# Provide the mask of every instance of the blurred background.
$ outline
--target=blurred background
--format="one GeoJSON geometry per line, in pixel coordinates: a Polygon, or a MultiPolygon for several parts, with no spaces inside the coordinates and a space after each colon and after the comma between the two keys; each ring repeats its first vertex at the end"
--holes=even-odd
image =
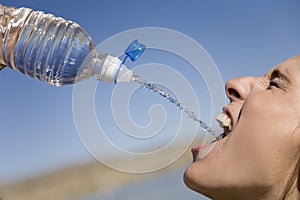
{"type": "MultiPolygon", "coordinates": [[[[86,200],[97,199],[101,200],[154,199],[207,199],[185,187],[182,178],[184,171],[191,161],[190,147],[174,162],[162,169],[147,173],[137,174],[120,172],[103,165],[88,152],[77,133],[72,112],[72,98],[73,86],[53,87],[5,67],[0,74],[0,195],[1,199],[71,199],[86,200]]],[[[171,29],[182,33],[190,37],[200,44],[212,58],[219,70],[225,84],[228,79],[249,75],[260,76],[273,66],[292,56],[300,53],[300,2],[296,0],[239,1],[235,0],[222,1],[212,0],[184,0],[144,1],[88,0],[84,1],[32,0],[4,0],[0,3],[5,6],[27,7],[53,14],[79,23],[91,36],[96,45],[116,34],[133,28],[150,27],[159,27],[171,29]]],[[[162,104],[171,116],[179,114],[177,110],[155,95],[144,96],[143,91],[138,91],[131,110],[134,119],[140,124],[148,124],[147,111],[152,104],[162,104]]],[[[211,106],[209,96],[202,78],[195,78],[188,73],[184,76],[190,80],[198,99],[202,119],[209,122],[211,106]]],[[[152,150],[169,142],[173,137],[172,121],[164,131],[166,135],[148,143],[143,148],[152,150]]],[[[118,136],[112,136],[112,140],[131,150],[141,148],[139,141],[131,141],[118,136]]],[[[97,89],[97,99],[111,95],[114,85],[100,83],[97,89]]],[[[157,56],[167,62],[170,57],[159,52],[144,54],[148,63],[157,56]]],[[[151,162],[161,162],[170,155],[162,154],[151,162]]],[[[204,140],[199,129],[199,137],[194,138],[192,146],[204,140]]],[[[148,165],[142,160],[136,160],[130,164],[139,165],[148,165]]],[[[105,129],[117,131],[108,124],[105,129]]],[[[186,64],[179,60],[177,64],[182,66],[186,64]]],[[[176,144],[172,148],[179,148],[180,144],[176,144]]],[[[111,153],[105,149],[107,156],[111,153]]],[[[122,159],[112,156],[113,159],[122,159]]],[[[96,104],[96,109],[101,106],[96,104]]],[[[142,57],[139,63],[143,63],[142,57]]]]}

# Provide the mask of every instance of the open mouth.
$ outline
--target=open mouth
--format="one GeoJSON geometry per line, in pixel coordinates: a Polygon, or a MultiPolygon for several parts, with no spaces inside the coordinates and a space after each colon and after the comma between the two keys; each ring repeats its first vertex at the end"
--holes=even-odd
{"type": "Polygon", "coordinates": [[[216,120],[219,124],[220,127],[223,128],[223,133],[222,133],[218,136],[217,136],[215,140],[208,142],[208,144],[192,148],[193,158],[194,163],[197,159],[199,159],[204,158],[212,149],[214,145],[212,145],[213,143],[218,141],[224,138],[230,134],[233,128],[233,120],[229,112],[228,112],[225,107],[224,112],[217,116],[216,120]]]}
{"type": "Polygon", "coordinates": [[[218,136],[217,136],[215,140],[208,142],[208,144],[192,148],[193,158],[194,163],[197,159],[199,159],[204,158],[212,149],[214,145],[211,145],[211,144],[220,140],[224,138],[229,135],[233,128],[233,121],[230,114],[224,108],[224,112],[217,116],[216,120],[219,124],[220,127],[223,128],[223,133],[222,133],[218,136]]]}
{"type": "Polygon", "coordinates": [[[222,133],[216,138],[217,140],[222,139],[229,135],[232,130],[233,126],[233,123],[231,117],[228,115],[229,114],[224,112],[219,115],[218,115],[216,119],[219,124],[220,127],[223,128],[223,133],[222,133]]]}

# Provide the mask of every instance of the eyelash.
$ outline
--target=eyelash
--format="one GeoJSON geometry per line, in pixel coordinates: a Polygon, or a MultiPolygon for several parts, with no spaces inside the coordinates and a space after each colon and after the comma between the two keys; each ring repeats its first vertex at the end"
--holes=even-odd
{"type": "Polygon", "coordinates": [[[273,86],[277,88],[279,88],[278,84],[276,82],[270,81],[268,86],[267,89],[271,89],[272,85],[273,86]]]}

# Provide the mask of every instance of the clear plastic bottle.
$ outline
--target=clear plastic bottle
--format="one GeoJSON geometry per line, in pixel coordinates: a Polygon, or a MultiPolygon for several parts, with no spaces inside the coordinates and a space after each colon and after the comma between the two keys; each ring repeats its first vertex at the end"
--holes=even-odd
{"type": "MultiPolygon", "coordinates": [[[[112,83],[121,82],[128,82],[132,80],[132,71],[127,69],[123,62],[119,58],[102,54],[97,51],[91,38],[78,24],[50,14],[46,14],[40,11],[34,11],[28,8],[21,8],[3,7],[0,3],[0,28],[1,32],[0,57],[0,66],[6,65],[13,69],[56,86],[60,86],[74,83],[94,76],[99,80],[112,83]]],[[[134,45],[139,45],[136,40],[134,45]]]]}

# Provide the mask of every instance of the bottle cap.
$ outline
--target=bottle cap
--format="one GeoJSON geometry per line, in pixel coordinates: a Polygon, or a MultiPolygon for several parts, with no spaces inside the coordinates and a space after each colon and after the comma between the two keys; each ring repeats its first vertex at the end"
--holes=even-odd
{"type": "Polygon", "coordinates": [[[99,75],[97,75],[97,79],[105,82],[112,83],[125,82],[129,82],[132,80],[133,72],[126,67],[119,58],[108,55],[107,56],[103,64],[102,70],[101,71],[99,75]]]}
{"type": "Polygon", "coordinates": [[[128,69],[124,63],[125,63],[127,58],[129,58],[133,62],[137,60],[143,53],[145,51],[146,47],[145,45],[138,42],[138,40],[134,40],[126,49],[124,52],[125,54],[119,57],[119,58],[108,55],[107,56],[104,61],[101,72],[97,75],[97,79],[103,81],[110,83],[128,82],[132,81],[133,77],[133,71],[128,69]]]}
{"type": "Polygon", "coordinates": [[[134,40],[126,49],[124,52],[126,56],[128,56],[132,62],[136,61],[143,53],[145,51],[146,47],[144,44],[138,42],[138,40],[134,40]]]}

